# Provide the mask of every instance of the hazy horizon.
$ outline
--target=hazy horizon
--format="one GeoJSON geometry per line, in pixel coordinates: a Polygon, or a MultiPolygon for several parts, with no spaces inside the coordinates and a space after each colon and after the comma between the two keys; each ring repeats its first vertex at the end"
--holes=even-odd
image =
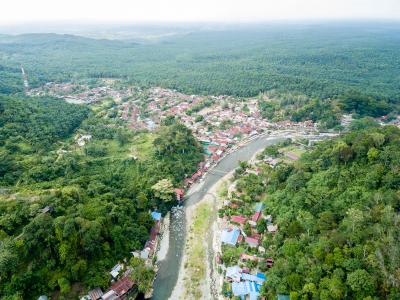
{"type": "Polygon", "coordinates": [[[271,1],[249,0],[245,3],[240,1],[224,0],[204,0],[200,2],[181,0],[166,1],[156,0],[131,2],[126,0],[116,0],[111,3],[103,0],[97,1],[89,0],[83,1],[74,0],[63,2],[44,0],[23,0],[16,2],[8,2],[4,4],[0,14],[0,25],[17,25],[26,23],[49,22],[66,23],[64,22],[97,23],[178,22],[254,22],[279,21],[355,20],[400,20],[400,1],[394,0],[327,0],[323,1],[311,0],[282,0],[278,3],[271,1]]]}

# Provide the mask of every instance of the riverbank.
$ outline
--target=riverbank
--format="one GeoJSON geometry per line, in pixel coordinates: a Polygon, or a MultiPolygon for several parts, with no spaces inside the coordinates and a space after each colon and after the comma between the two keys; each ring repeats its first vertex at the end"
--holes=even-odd
{"type": "Polygon", "coordinates": [[[218,228],[217,223],[217,211],[219,206],[218,195],[218,190],[222,183],[229,180],[233,173],[232,170],[214,184],[200,202],[186,209],[186,245],[180,266],[178,279],[171,296],[169,300],[176,299],[218,299],[218,289],[215,288],[215,274],[213,266],[214,256],[213,241],[214,234],[218,228]],[[208,237],[211,237],[211,246],[208,242],[208,237]]]}

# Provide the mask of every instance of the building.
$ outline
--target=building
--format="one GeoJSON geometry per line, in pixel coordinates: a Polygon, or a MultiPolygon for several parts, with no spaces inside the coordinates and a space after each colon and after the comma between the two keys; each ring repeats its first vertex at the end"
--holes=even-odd
{"type": "Polygon", "coordinates": [[[230,281],[236,282],[240,282],[240,281],[242,277],[242,269],[237,266],[232,266],[234,267],[228,267],[226,271],[226,276],[225,278],[230,281]]]}
{"type": "Polygon", "coordinates": [[[245,243],[252,247],[258,247],[260,243],[260,240],[259,239],[247,236],[245,239],[245,243]]]}
{"type": "Polygon", "coordinates": [[[119,273],[120,269],[121,271],[122,266],[120,264],[116,264],[112,269],[110,273],[113,279],[116,280],[117,280],[119,273]]]}
{"type": "Polygon", "coordinates": [[[99,287],[96,288],[88,292],[88,294],[90,298],[90,299],[95,300],[101,299],[103,295],[103,293],[99,287]]]}
{"type": "Polygon", "coordinates": [[[226,228],[222,229],[221,238],[221,242],[233,247],[236,245],[240,233],[238,229],[239,228],[233,227],[235,228],[226,228]]]}
{"type": "Polygon", "coordinates": [[[293,154],[286,152],[282,154],[284,155],[284,156],[293,160],[297,161],[299,158],[299,157],[293,154]]]}
{"type": "Polygon", "coordinates": [[[176,189],[175,187],[174,191],[175,191],[176,198],[179,202],[183,201],[184,197],[184,191],[180,189],[176,189]]]}
{"type": "Polygon", "coordinates": [[[246,217],[241,216],[237,216],[233,215],[230,220],[231,222],[235,222],[243,225],[245,223],[251,219],[246,217]]]}

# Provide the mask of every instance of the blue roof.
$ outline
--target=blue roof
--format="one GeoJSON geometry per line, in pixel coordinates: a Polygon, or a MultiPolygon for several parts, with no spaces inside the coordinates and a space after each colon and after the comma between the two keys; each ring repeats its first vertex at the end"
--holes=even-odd
{"type": "Polygon", "coordinates": [[[247,289],[245,283],[246,282],[233,282],[232,285],[232,291],[234,295],[245,295],[249,293],[247,293],[247,289]]]}
{"type": "Polygon", "coordinates": [[[246,281],[245,283],[246,285],[247,293],[256,292],[257,292],[257,288],[254,282],[250,281],[246,281]]]}
{"type": "Polygon", "coordinates": [[[161,213],[156,212],[152,212],[151,215],[155,221],[156,219],[158,222],[161,218],[161,213]]]}
{"type": "Polygon", "coordinates": [[[257,203],[254,207],[254,211],[261,211],[265,208],[265,204],[263,203],[257,203]]]}
{"type": "Polygon", "coordinates": [[[262,273],[257,272],[257,277],[264,279],[265,279],[265,275],[266,274],[262,273]]]}
{"type": "Polygon", "coordinates": [[[221,242],[226,243],[231,243],[235,245],[237,241],[239,234],[239,230],[235,227],[233,228],[226,228],[222,229],[221,238],[221,242]],[[227,231],[230,230],[230,232],[227,231]]]}
{"type": "Polygon", "coordinates": [[[241,273],[242,271],[242,269],[237,266],[232,266],[234,267],[228,267],[226,271],[226,279],[227,277],[236,278],[242,278],[243,274],[241,273]]]}
{"type": "Polygon", "coordinates": [[[256,282],[260,282],[261,283],[265,281],[265,279],[252,275],[246,274],[242,274],[242,278],[243,280],[247,280],[256,282]]]}
{"type": "Polygon", "coordinates": [[[44,295],[43,295],[39,297],[38,300],[48,300],[48,298],[44,295]]]}
{"type": "Polygon", "coordinates": [[[290,300],[290,295],[286,294],[277,294],[278,298],[278,300],[290,300]]]}
{"type": "Polygon", "coordinates": [[[250,292],[250,300],[257,300],[258,296],[260,296],[260,293],[258,292],[250,292]]]}

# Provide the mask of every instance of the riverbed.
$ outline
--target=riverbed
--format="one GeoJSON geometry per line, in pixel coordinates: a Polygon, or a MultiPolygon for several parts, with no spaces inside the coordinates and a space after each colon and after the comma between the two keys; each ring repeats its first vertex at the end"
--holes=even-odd
{"type": "MultiPolygon", "coordinates": [[[[229,154],[212,169],[198,188],[192,192],[185,202],[171,211],[169,229],[169,244],[167,252],[161,261],[158,262],[158,271],[156,279],[153,286],[154,292],[152,300],[167,300],[171,295],[177,281],[186,242],[186,215],[185,211],[186,207],[192,206],[201,201],[211,187],[228,173],[238,167],[238,161],[248,160],[252,157],[254,153],[268,145],[273,144],[280,140],[286,139],[288,136],[274,136],[266,139],[267,135],[256,140],[229,154]]],[[[163,248],[163,252],[167,251],[163,248]]]]}

